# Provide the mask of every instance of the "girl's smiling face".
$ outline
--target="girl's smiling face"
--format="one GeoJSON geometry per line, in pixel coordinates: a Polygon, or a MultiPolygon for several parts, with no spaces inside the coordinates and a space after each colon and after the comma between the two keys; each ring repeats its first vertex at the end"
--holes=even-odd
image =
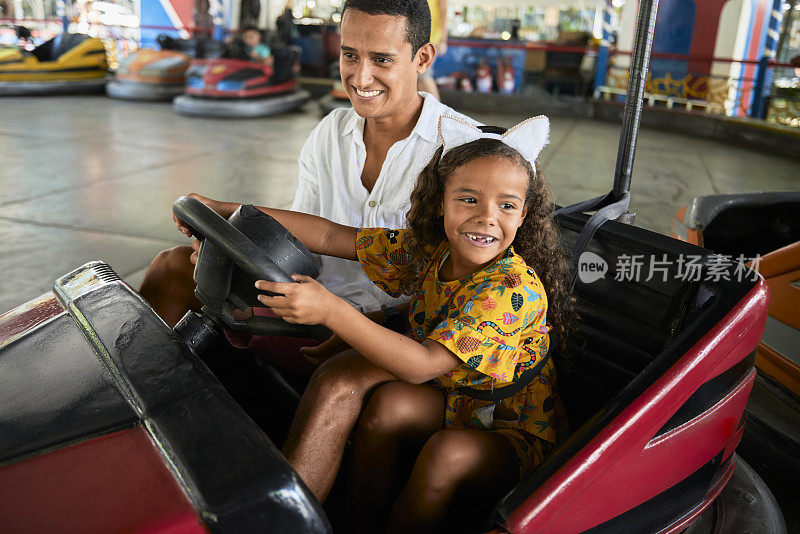
{"type": "Polygon", "coordinates": [[[450,255],[440,271],[440,278],[452,280],[474,273],[489,264],[511,245],[527,213],[525,202],[528,185],[528,175],[526,169],[516,162],[506,157],[493,156],[476,158],[457,168],[449,177],[444,188],[442,207],[445,234],[451,246],[450,255]]]}

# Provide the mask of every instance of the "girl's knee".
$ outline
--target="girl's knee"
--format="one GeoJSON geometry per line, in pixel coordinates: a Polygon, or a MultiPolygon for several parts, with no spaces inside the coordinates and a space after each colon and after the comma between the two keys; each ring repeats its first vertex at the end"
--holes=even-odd
{"type": "Polygon", "coordinates": [[[372,395],[359,421],[359,427],[371,432],[377,432],[388,433],[402,429],[420,418],[419,410],[415,403],[406,398],[407,384],[400,382],[390,382],[379,387],[372,395]]]}
{"type": "Polygon", "coordinates": [[[487,452],[473,437],[470,432],[462,430],[441,430],[432,436],[426,443],[417,461],[417,465],[426,472],[426,479],[430,484],[443,485],[457,484],[471,477],[485,465],[487,452]]]}

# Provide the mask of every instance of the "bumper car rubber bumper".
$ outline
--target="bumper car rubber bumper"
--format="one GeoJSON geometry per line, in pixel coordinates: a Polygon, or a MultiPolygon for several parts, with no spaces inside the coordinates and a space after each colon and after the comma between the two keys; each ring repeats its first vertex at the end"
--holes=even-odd
{"type": "Polygon", "coordinates": [[[9,96],[21,96],[44,95],[74,93],[89,93],[102,91],[105,86],[107,81],[105,77],[83,80],[57,81],[14,81],[0,82],[0,95],[9,96]]]}
{"type": "Polygon", "coordinates": [[[303,90],[296,90],[285,94],[261,98],[245,99],[232,99],[228,100],[220,99],[200,98],[185,94],[174,98],[174,107],[177,112],[184,115],[223,118],[252,118],[272,115],[288,111],[300,106],[310,99],[310,92],[303,90]]]}
{"type": "Polygon", "coordinates": [[[185,91],[185,84],[181,83],[177,84],[160,84],[116,79],[109,82],[106,86],[106,92],[108,96],[119,99],[156,101],[171,100],[185,91]]]}

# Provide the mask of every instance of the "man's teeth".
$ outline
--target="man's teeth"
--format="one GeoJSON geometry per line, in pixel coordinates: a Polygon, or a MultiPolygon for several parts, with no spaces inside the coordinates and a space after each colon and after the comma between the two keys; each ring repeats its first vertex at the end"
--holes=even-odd
{"type": "Polygon", "coordinates": [[[488,243],[492,242],[496,240],[496,238],[489,236],[484,236],[468,233],[464,234],[470,239],[477,242],[484,243],[488,243]]]}
{"type": "Polygon", "coordinates": [[[368,91],[363,91],[356,88],[356,91],[359,96],[364,97],[372,97],[376,96],[382,92],[378,90],[368,91]]]}

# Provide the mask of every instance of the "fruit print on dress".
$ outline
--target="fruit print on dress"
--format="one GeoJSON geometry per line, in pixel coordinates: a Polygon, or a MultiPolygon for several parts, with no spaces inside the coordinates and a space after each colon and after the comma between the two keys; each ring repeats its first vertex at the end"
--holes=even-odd
{"type": "Polygon", "coordinates": [[[463,353],[468,353],[476,351],[480,347],[481,343],[479,339],[469,336],[464,336],[458,340],[456,345],[458,350],[463,353]]]}
{"type": "Polygon", "coordinates": [[[399,248],[392,251],[387,255],[391,265],[400,266],[408,264],[408,255],[405,249],[399,248]]]}

